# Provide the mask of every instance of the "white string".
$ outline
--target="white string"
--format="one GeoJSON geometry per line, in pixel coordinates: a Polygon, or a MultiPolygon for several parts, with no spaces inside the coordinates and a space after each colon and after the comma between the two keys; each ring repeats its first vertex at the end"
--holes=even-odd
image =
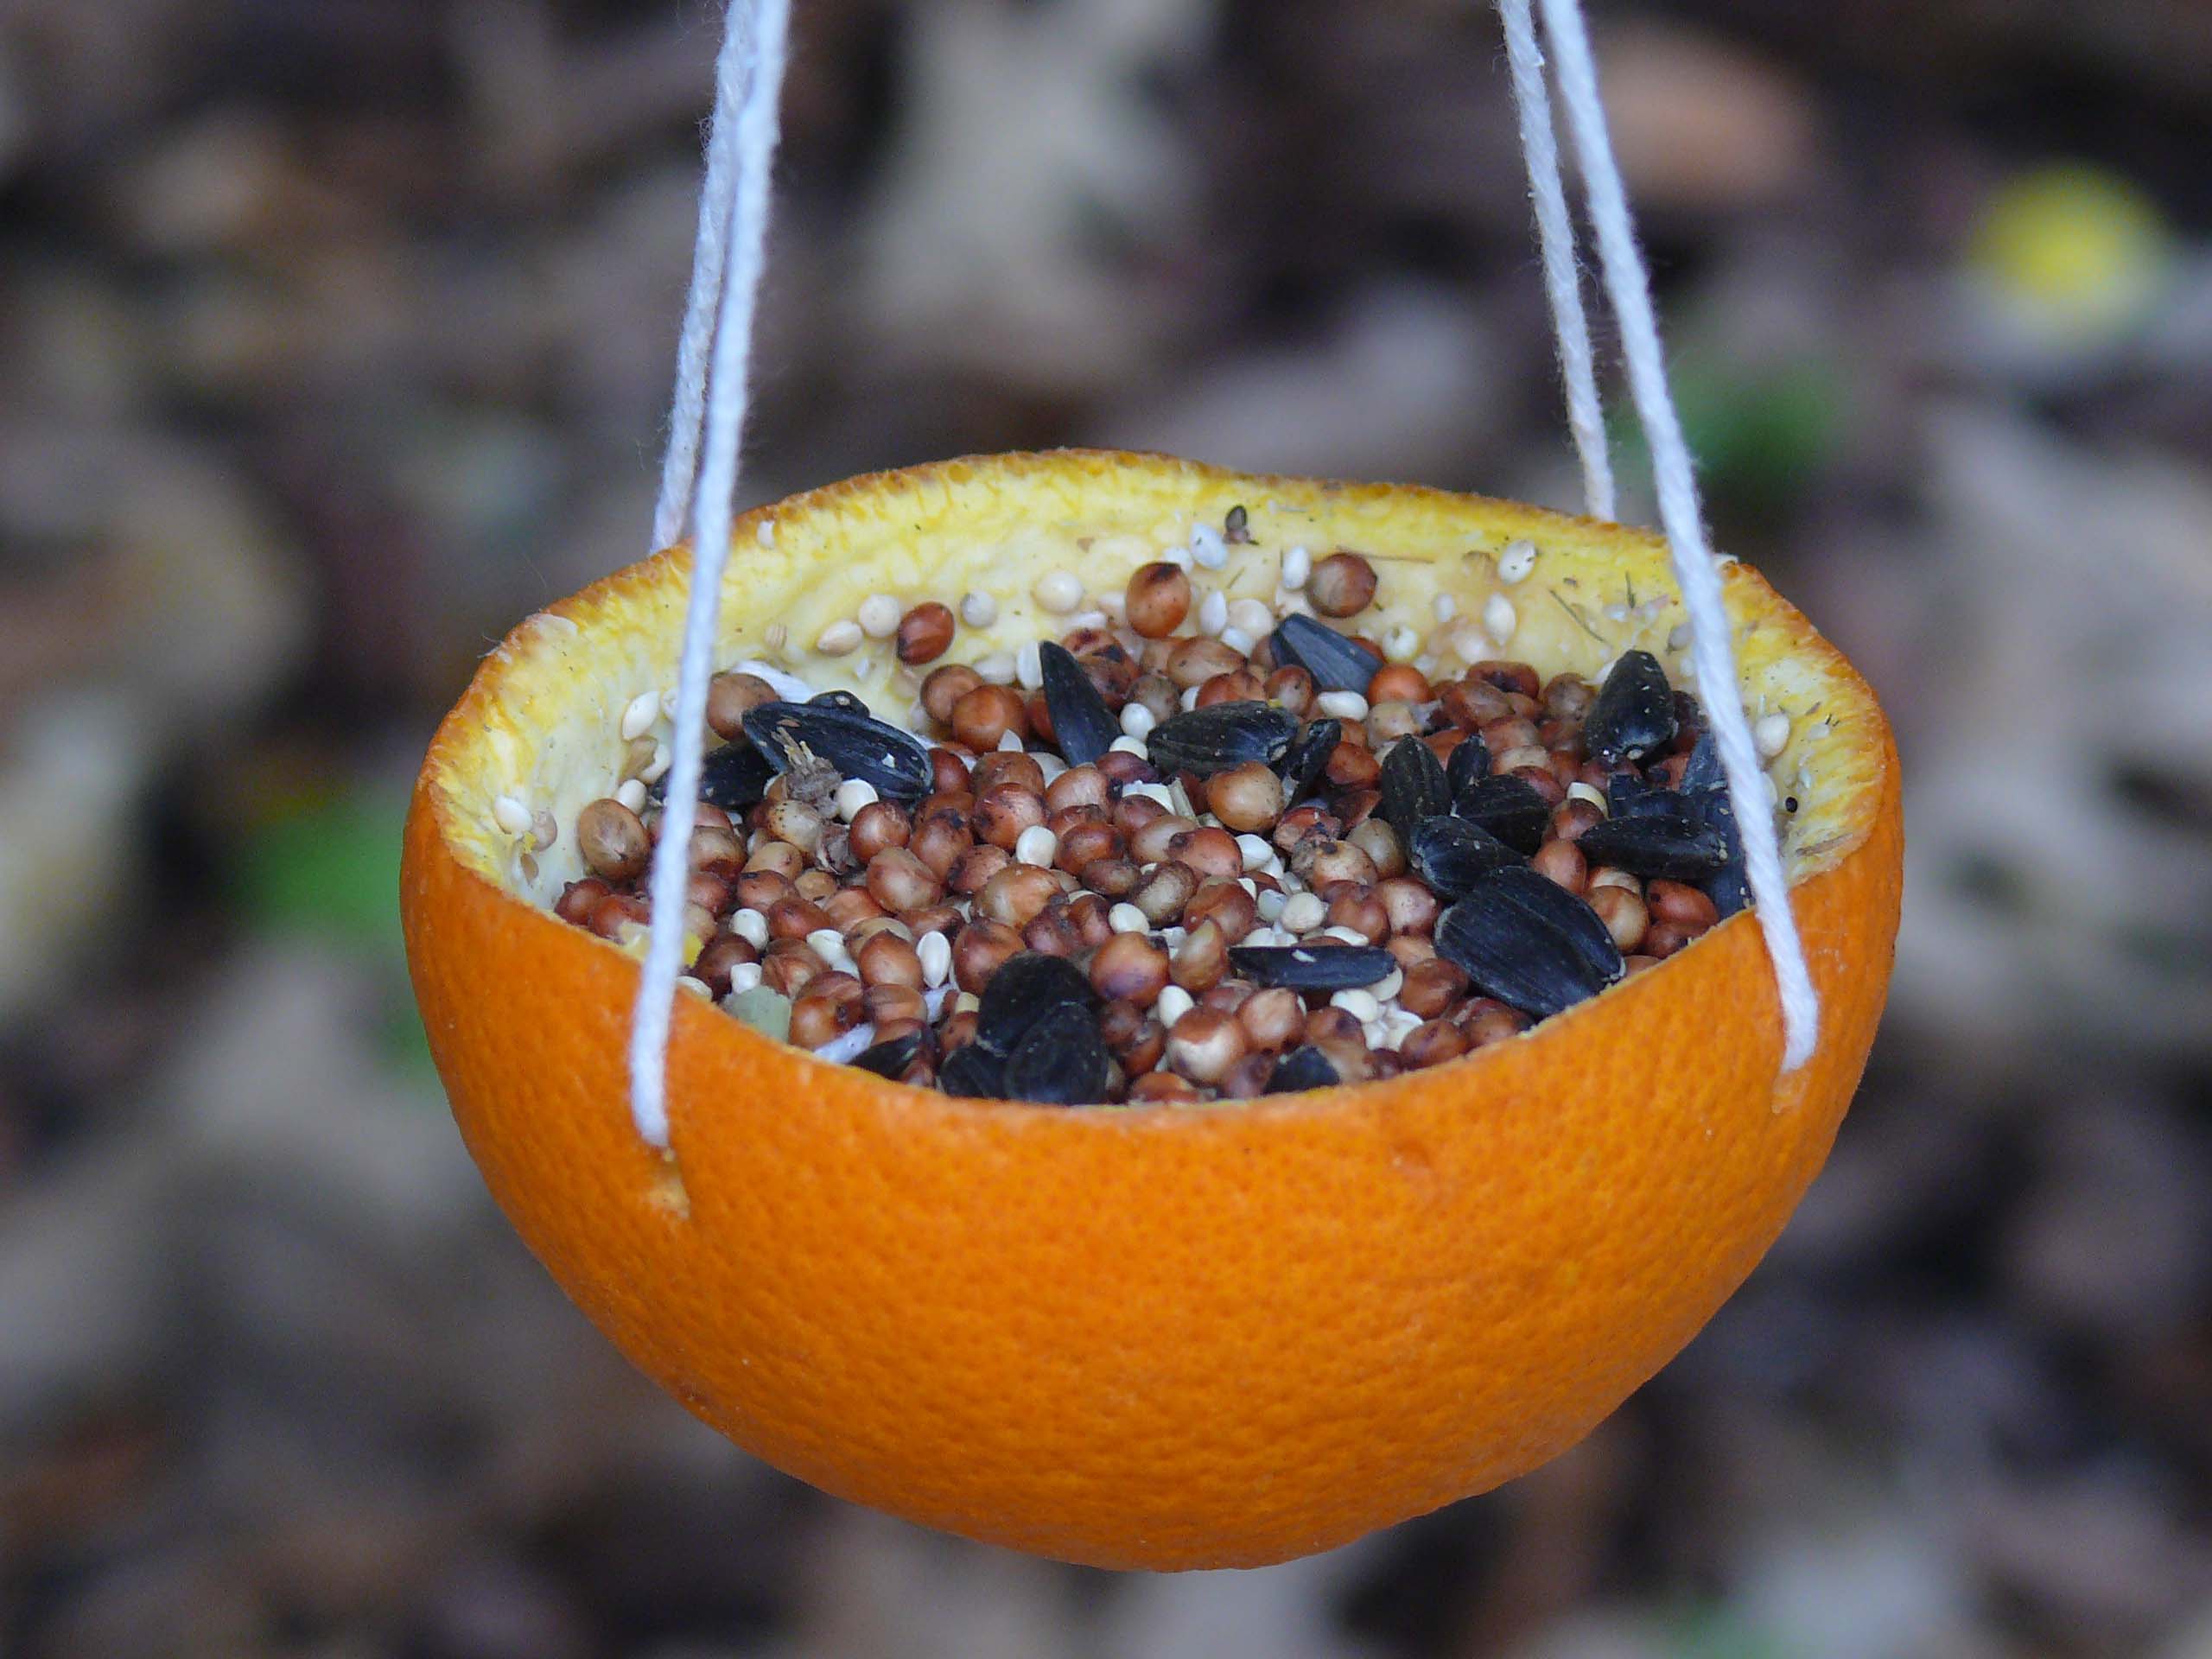
{"type": "Polygon", "coordinates": [[[751,30],[739,0],[732,0],[716,66],[715,100],[709,123],[690,282],[681,330],[668,440],[649,553],[674,543],[690,516],[704,412],[708,353],[713,341],[722,282],[728,234],[736,188],[737,111],[742,93],[751,30]]]}
{"type": "Polygon", "coordinates": [[[1743,841],[1748,881],[1776,976],[1784,1027],[1783,1070],[1794,1071],[1810,1058],[1817,1045],[1819,1007],[1792,912],[1764,777],[1740,702],[1733,649],[1717,565],[1707,545],[1689,452],[1672,401],[1644,265],[1611,142],[1580,0],[1541,0],[1544,23],[1586,188],[1605,288],[1621,330],[1624,361],[1631,394],[1650,451],[1661,519],[1691,624],[1693,661],[1743,841]]]}
{"type": "MultiPolygon", "coordinates": [[[[632,1114],[640,1135],[652,1146],[666,1147],[665,1052],[681,958],[684,900],[704,744],[704,712],[729,543],[741,439],[748,402],[748,370],[757,296],[765,261],[772,160],[779,133],[779,104],[786,54],[789,0],[756,0],[752,72],[736,114],[736,171],[727,281],[720,294],[707,389],[704,442],[692,518],[692,563],[661,831],[651,874],[651,915],[646,957],[632,1022],[629,1056],[632,1114]]],[[[717,129],[728,118],[721,99],[728,87],[718,80],[717,129]]],[[[734,0],[725,28],[734,35],[741,26],[734,0]]]]}
{"type": "Polygon", "coordinates": [[[1537,41],[1529,0],[1498,0],[1537,232],[1541,267],[1551,309],[1564,388],[1567,416],[1583,473],[1586,510],[1592,518],[1611,520],[1616,517],[1615,490],[1581,290],[1575,237],[1564,187],[1541,49],[1537,41]]]}

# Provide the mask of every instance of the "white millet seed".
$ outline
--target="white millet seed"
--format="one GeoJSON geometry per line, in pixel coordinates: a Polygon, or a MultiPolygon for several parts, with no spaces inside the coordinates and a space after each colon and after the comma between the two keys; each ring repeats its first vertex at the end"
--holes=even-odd
{"type": "Polygon", "coordinates": [[[1410,661],[1419,652],[1421,638],[1411,626],[1401,624],[1388,630],[1382,641],[1385,656],[1389,662],[1402,664],[1410,661]]]}
{"type": "Polygon", "coordinates": [[[1566,796],[1569,801],[1579,800],[1586,802],[1605,815],[1610,813],[1609,801],[1604,791],[1592,785],[1579,780],[1567,785],[1566,796]]]}
{"type": "Polygon", "coordinates": [[[1123,732],[1128,739],[1139,741],[1134,752],[1142,754],[1144,751],[1141,741],[1156,727],[1157,721],[1151,709],[1143,703],[1132,700],[1125,704],[1121,713],[1120,722],[1123,732]]]}
{"type": "Polygon", "coordinates": [[[756,538],[759,544],[763,547],[772,547],[775,544],[776,534],[776,525],[772,520],[764,519],[757,525],[756,538]]]}
{"type": "Polygon", "coordinates": [[[1367,935],[1358,930],[1344,925],[1336,925],[1322,930],[1321,938],[1332,938],[1344,944],[1357,946],[1366,946],[1371,943],[1367,935]]]}
{"type": "Polygon", "coordinates": [[[1022,689],[1033,691],[1041,688],[1042,683],[1040,642],[1031,640],[1022,644],[1016,652],[1016,678],[1022,689]]]}
{"type": "Polygon", "coordinates": [[[756,988],[760,985],[763,976],[763,967],[757,962],[734,965],[730,972],[731,997],[756,988]]]}
{"type": "Polygon", "coordinates": [[[1185,712],[1188,712],[1197,708],[1198,696],[1202,687],[1194,685],[1185,690],[1179,696],[1179,703],[1180,709],[1185,712]]]}
{"type": "Polygon", "coordinates": [[[830,969],[849,971],[851,959],[842,933],[833,926],[811,931],[806,937],[806,944],[830,969]]]}
{"type": "Polygon", "coordinates": [[[849,654],[858,647],[864,637],[861,626],[849,618],[835,622],[824,628],[817,637],[815,645],[817,653],[826,656],[838,657],[849,654]]]}
{"type": "Polygon", "coordinates": [[[1320,926],[1325,918],[1327,907],[1319,896],[1310,892],[1301,892],[1289,897],[1284,904],[1277,918],[1279,925],[1294,934],[1304,935],[1320,926]]]}
{"type": "Polygon", "coordinates": [[[1039,767],[1044,781],[1048,785],[1069,769],[1065,760],[1052,753],[1040,751],[1033,757],[1039,767]]]}
{"type": "Polygon", "coordinates": [[[1439,622],[1450,621],[1455,616],[1457,608],[1456,598],[1449,593],[1439,593],[1433,596],[1432,603],[1433,613],[1439,622]]]}
{"type": "Polygon", "coordinates": [[[1310,601],[1302,591],[1279,588],[1274,599],[1274,607],[1278,618],[1286,618],[1294,614],[1312,616],[1315,613],[1310,601]]]}
{"type": "Polygon", "coordinates": [[[1255,636],[1233,625],[1223,627],[1218,637],[1222,643],[1242,654],[1249,656],[1255,647],[1256,643],[1255,636]]]}
{"type": "Polygon", "coordinates": [[[1302,589],[1309,580],[1312,563],[1309,550],[1302,544],[1287,549],[1283,556],[1280,581],[1281,586],[1287,589],[1302,589]]]}
{"type": "Polygon", "coordinates": [[[634,813],[642,811],[647,798],[647,785],[634,778],[622,783],[615,791],[614,799],[634,813]]]}
{"type": "Polygon", "coordinates": [[[1005,685],[1013,683],[1016,674],[1016,661],[1013,653],[1003,652],[992,652],[973,664],[974,671],[987,683],[1005,685]]]}
{"type": "Polygon", "coordinates": [[[1108,918],[1109,925],[1115,933],[1148,933],[1150,924],[1144,912],[1133,904],[1124,901],[1116,903],[1109,910],[1108,918]]]}
{"type": "Polygon", "coordinates": [[[1199,632],[1209,637],[1218,637],[1228,625],[1228,605],[1225,594],[1217,589],[1208,593],[1197,607],[1196,626],[1199,632]]]}
{"type": "Polygon", "coordinates": [[[1236,842],[1243,858],[1243,868],[1247,872],[1262,869],[1274,855],[1274,849],[1269,840],[1255,834],[1246,833],[1236,836],[1236,842]]]}
{"type": "Polygon", "coordinates": [[[951,966],[951,950],[950,939],[944,931],[933,931],[924,936],[916,946],[921,969],[926,984],[933,988],[945,983],[950,976],[951,966]]]}
{"type": "Polygon", "coordinates": [[[1208,524],[1201,523],[1194,525],[1190,540],[1192,558],[1197,564],[1207,569],[1218,569],[1227,562],[1226,546],[1221,533],[1208,524]]]}
{"type": "Polygon", "coordinates": [[[740,908],[731,916],[730,931],[759,950],[764,950],[769,942],[770,933],[765,912],[751,908],[740,908]]]}
{"type": "MultiPolygon", "coordinates": [[[[1385,1004],[1398,995],[1403,985],[1402,969],[1394,968],[1389,974],[1370,988],[1370,994],[1385,1004]]],[[[1389,1017],[1394,1017],[1404,1010],[1394,1010],[1389,1017]]]]}
{"type": "Polygon", "coordinates": [[[676,981],[677,987],[706,1000],[712,1001],[712,993],[706,982],[690,975],[681,975],[676,981]]]}
{"type": "Polygon", "coordinates": [[[1370,1050],[1395,1049],[1398,1045],[1394,1039],[1391,1027],[1383,1020],[1379,1018],[1363,1023],[1363,1034],[1370,1050]]]}
{"type": "Polygon", "coordinates": [[[1686,620],[1669,631],[1665,644],[1669,652],[1680,652],[1688,648],[1694,635],[1694,631],[1690,623],[1686,620]]]}
{"type": "Polygon", "coordinates": [[[988,594],[979,591],[971,591],[963,595],[958,608],[961,620],[970,628],[987,628],[997,620],[998,602],[988,594]]]}
{"type": "Polygon", "coordinates": [[[1190,993],[1171,983],[1160,993],[1155,1007],[1155,1011],[1163,1026],[1171,1027],[1194,1006],[1194,999],[1190,993]]]}
{"type": "Polygon", "coordinates": [[[918,702],[911,705],[907,716],[907,727],[917,734],[930,734],[936,731],[936,721],[925,705],[918,702]]]}
{"type": "Polygon", "coordinates": [[[1497,573],[1501,580],[1510,584],[1516,584],[1524,580],[1532,573],[1539,552],[1533,542],[1524,539],[1516,539],[1502,550],[1497,562],[1497,573]]]}
{"type": "Polygon", "coordinates": [[[1001,751],[1012,753],[1021,753],[1025,747],[1024,740],[1018,732],[1010,729],[1002,734],[995,747],[1001,751]]]}
{"type": "Polygon", "coordinates": [[[1791,736],[1792,724],[1789,715],[1777,712],[1770,714],[1759,719],[1753,728],[1754,742],[1760,758],[1770,760],[1779,756],[1788,746],[1791,736]]]}
{"type": "Polygon", "coordinates": [[[863,632],[871,639],[887,639],[897,632],[901,613],[897,601],[891,595],[880,593],[869,595],[857,608],[856,619],[863,632]]]}
{"type": "Polygon", "coordinates": [[[1503,645],[1510,640],[1517,626],[1517,614],[1511,602],[1502,594],[1492,594],[1484,605],[1483,613],[1484,628],[1500,644],[1503,645]]]}
{"type": "Polygon", "coordinates": [[[1363,695],[1352,691],[1333,691],[1322,694],[1315,699],[1315,707],[1319,715],[1340,720],[1364,720],[1370,712],[1369,704],[1363,695]]]}
{"type": "Polygon", "coordinates": [[[849,823],[867,806],[876,803],[880,798],[877,789],[865,779],[851,779],[841,783],[835,792],[836,812],[840,819],[849,823]]]}
{"type": "Polygon", "coordinates": [[[553,845],[558,837],[559,827],[557,819],[550,809],[540,809],[534,817],[532,822],[532,835],[534,844],[538,850],[543,850],[553,845]]]}
{"type": "MultiPolygon", "coordinates": [[[[1141,737],[1125,735],[1114,741],[1109,746],[1110,750],[1137,755],[1141,758],[1147,758],[1147,748],[1141,737]]],[[[1150,728],[1147,715],[1147,730],[1150,728]]],[[[1125,728],[1128,723],[1125,718],[1125,728]]]]}
{"type": "Polygon", "coordinates": [[[1280,919],[1289,901],[1289,895],[1274,889],[1263,889],[1255,895],[1255,908],[1261,921],[1271,925],[1280,919]]]}
{"type": "Polygon", "coordinates": [[[531,832],[534,827],[534,818],[524,804],[512,796],[502,794],[493,803],[493,815],[499,828],[510,836],[519,836],[531,832]]]}
{"type": "Polygon", "coordinates": [[[1153,800],[1173,811],[1174,805],[1173,797],[1168,785],[1155,781],[1127,785],[1123,791],[1123,798],[1135,796],[1153,800]]]}
{"type": "Polygon", "coordinates": [[[1275,625],[1275,615],[1265,602],[1255,598],[1243,598],[1230,601],[1228,609],[1229,624],[1255,639],[1270,632],[1275,625]]]}
{"type": "Polygon", "coordinates": [[[1103,629],[1109,626],[1109,618],[1103,609],[1091,609],[1078,612],[1070,618],[1071,629],[1103,629]]]}
{"type": "Polygon", "coordinates": [[[1160,553],[1159,561],[1173,564],[1186,573],[1192,568],[1192,556],[1187,547],[1179,545],[1164,549],[1160,553]]]}
{"type": "Polygon", "coordinates": [[[789,628],[784,622],[777,621],[768,625],[763,634],[763,646],[770,652],[781,652],[789,642],[789,628]]]}
{"type": "Polygon", "coordinates": [[[635,696],[626,707],[620,723],[620,735],[625,741],[632,741],[645,735],[660,715],[658,690],[646,690],[635,696]]]}
{"type": "Polygon", "coordinates": [[[1376,997],[1364,989],[1351,988],[1334,992],[1330,998],[1330,1005],[1344,1009],[1363,1024],[1378,1020],[1380,1007],[1376,997]]]}
{"type": "Polygon", "coordinates": [[[1076,610],[1081,605],[1084,588],[1080,578],[1068,570],[1054,570],[1039,578],[1033,588],[1033,595],[1040,607],[1055,615],[1065,615],[1076,610]]]}
{"type": "Polygon", "coordinates": [[[1045,868],[1052,868],[1058,849],[1058,836],[1044,824],[1033,824],[1022,830],[1018,836],[1014,851],[1017,862],[1045,868]]]}
{"type": "Polygon", "coordinates": [[[649,786],[659,781],[666,773],[671,763],[672,758],[666,744],[655,741],[651,760],[638,774],[639,780],[649,786]]]}
{"type": "Polygon", "coordinates": [[[1111,592],[1096,597],[1095,601],[1112,623],[1118,626],[1126,620],[1126,594],[1122,592],[1111,592]]]}

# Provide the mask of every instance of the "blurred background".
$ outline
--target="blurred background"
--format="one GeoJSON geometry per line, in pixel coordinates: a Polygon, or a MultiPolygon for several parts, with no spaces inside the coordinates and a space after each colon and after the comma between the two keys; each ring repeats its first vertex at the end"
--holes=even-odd
{"type": "MultiPolygon", "coordinates": [[[[1598,5],[1602,67],[1721,544],[1767,569],[1877,683],[1905,747],[1912,851],[1906,932],[1885,1036],[1831,1165],[1774,1255],[1695,1345],[1580,1449],[1535,1477],[1325,1558],[1259,1573],[1165,1579],[1073,1571],[922,1533],[832,1502],[749,1462],[624,1368],[535,1267],[491,1207],[451,1128],[408,998],[393,905],[402,805],[429,731],[486,649],[526,612],[645,552],[719,15],[705,0],[0,0],[0,1655],[917,1659],[1947,1659],[2212,1655],[2212,12],[2195,0],[1851,0],[1598,5]]],[[[1575,503],[1495,21],[1470,0],[800,0],[746,498],[951,453],[1075,442],[1161,448],[1236,466],[1405,479],[1575,503]]]]}

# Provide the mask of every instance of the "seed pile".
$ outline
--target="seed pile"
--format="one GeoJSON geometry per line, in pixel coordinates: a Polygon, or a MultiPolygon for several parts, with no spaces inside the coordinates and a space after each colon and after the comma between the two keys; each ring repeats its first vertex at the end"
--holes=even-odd
{"type": "MultiPolygon", "coordinates": [[[[795,698],[789,677],[730,671],[714,679],[707,719],[721,744],[707,757],[684,920],[702,945],[685,983],[764,1031],[822,1056],[946,1093],[1063,1103],[1206,1102],[1387,1077],[1502,1041],[1678,950],[1747,902],[1738,834],[1699,706],[1647,652],[1625,652],[1599,683],[1496,659],[1433,684],[1396,642],[1352,632],[1378,591],[1376,565],[1354,550],[1283,558],[1287,604],[1195,595],[1189,565],[1217,569],[1225,546],[1249,539],[1242,510],[1195,536],[1190,555],[1143,565],[1109,605],[1084,613],[1081,580],[1054,571],[1035,596],[1069,631],[1023,647],[1011,671],[992,661],[931,667],[896,724],[843,690],[795,698]]],[[[581,810],[573,829],[588,874],[561,893],[556,913],[608,939],[631,939],[651,915],[644,888],[666,760],[645,735],[656,712],[644,698],[623,717],[635,765],[620,789],[581,810]]],[[[953,606],[871,598],[816,646],[830,655],[872,636],[917,670],[949,652],[961,621],[987,626],[996,607],[973,593],[953,606]]]]}

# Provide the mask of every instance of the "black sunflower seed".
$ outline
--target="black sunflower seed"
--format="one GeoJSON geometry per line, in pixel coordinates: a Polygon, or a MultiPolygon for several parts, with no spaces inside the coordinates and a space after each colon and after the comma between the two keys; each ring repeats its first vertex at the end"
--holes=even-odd
{"type": "Polygon", "coordinates": [[[1522,875],[1575,904],[1581,902],[1534,872],[1501,871],[1444,912],[1436,926],[1434,942],[1439,953],[1464,969],[1478,989],[1538,1019],[1548,1017],[1596,994],[1623,971],[1618,950],[1613,951],[1611,972],[1602,972],[1590,959],[1580,940],[1510,887],[1509,879],[1522,875]]]}
{"type": "Polygon", "coordinates": [[[985,984],[977,1011],[976,1043],[1002,1056],[1010,1055],[1038,1022],[1061,1005],[1072,1004],[1089,1011],[1098,1000],[1086,976],[1069,959],[1041,952],[1026,951],[1009,957],[985,984]]]}
{"type": "Polygon", "coordinates": [[[1284,618],[1271,637],[1278,664],[1304,667],[1321,690],[1364,692],[1384,663],[1380,653],[1306,615],[1295,613],[1284,618]]]}
{"type": "Polygon", "coordinates": [[[972,1041],[948,1055],[937,1072],[938,1087],[948,1095],[980,1098],[1003,1098],[1005,1087],[1003,1058],[972,1041]]]}
{"type": "Polygon", "coordinates": [[[1602,765],[1611,766],[1623,760],[1639,759],[1664,748],[1678,729],[1673,693],[1658,658],[1647,652],[1637,650],[1624,653],[1608,675],[1585,720],[1584,736],[1588,753],[1602,765]]]}
{"type": "Polygon", "coordinates": [[[1380,764],[1381,813],[1403,842],[1409,840],[1421,823],[1450,812],[1452,796],[1444,765],[1420,736],[1406,735],[1393,744],[1380,764]]]}
{"type": "Polygon", "coordinates": [[[1447,900],[1467,893],[1491,871],[1522,863],[1523,855],[1471,820],[1436,816],[1417,825],[1407,845],[1408,862],[1416,875],[1447,900]]]}
{"type": "MultiPolygon", "coordinates": [[[[751,743],[731,743],[708,754],[702,761],[699,799],[735,813],[761,802],[775,771],[766,756],[751,743]]],[[[655,791],[664,791],[665,773],[655,791]]]]}
{"type": "Polygon", "coordinates": [[[1741,835],[1719,764],[1714,740],[1709,731],[1700,734],[1682,773],[1681,800],[1708,830],[1720,836],[1725,855],[1720,867],[1706,877],[1700,884],[1723,919],[1749,906],[1751,903],[1741,835]]]}
{"type": "Polygon", "coordinates": [[[1484,887],[1504,900],[1557,930],[1579,954],[1590,971],[1603,983],[1611,983],[1626,972],[1623,957],[1600,918],[1585,900],[1528,868],[1501,869],[1485,880],[1484,887]]]}
{"type": "Polygon", "coordinates": [[[1675,792],[1652,782],[1634,771],[1627,767],[1609,775],[1605,786],[1608,815],[1616,819],[1681,811],[1681,801],[1675,792]]]}
{"type": "Polygon", "coordinates": [[[1039,645],[1043,690],[1056,744],[1070,766],[1089,765],[1098,760],[1122,734],[1121,724],[1108,708],[1088,673],[1068,650],[1048,640],[1039,645]]]}
{"type": "Polygon", "coordinates": [[[1300,1046],[1287,1052],[1276,1065],[1265,1092],[1272,1094],[1336,1086],[1342,1080],[1334,1065],[1321,1050],[1310,1046],[1300,1046]]]}
{"type": "Polygon", "coordinates": [[[1224,701],[1175,715],[1156,727],[1147,740],[1149,760],[1165,775],[1188,771],[1203,778],[1255,760],[1273,766],[1283,757],[1297,731],[1297,719],[1284,709],[1255,700],[1224,701]]]}
{"type": "Polygon", "coordinates": [[[1285,783],[1286,805],[1294,805],[1313,791],[1326,766],[1330,756],[1342,741],[1341,723],[1334,718],[1320,718],[1309,722],[1287,751],[1280,767],[1285,783]]]}
{"type": "Polygon", "coordinates": [[[836,709],[845,712],[866,715],[870,712],[864,701],[850,691],[840,689],[830,689],[817,693],[808,699],[808,707],[836,709]]]}
{"type": "Polygon", "coordinates": [[[1700,734],[1682,770],[1679,787],[1681,793],[1693,796],[1726,789],[1726,777],[1718,753],[1717,742],[1709,731],[1700,734]]]}
{"type": "Polygon", "coordinates": [[[1452,798],[1456,799],[1471,784],[1491,773],[1491,757],[1484,742],[1478,735],[1471,733],[1452,749],[1446,768],[1446,779],[1452,798]]]}
{"type": "Polygon", "coordinates": [[[1398,964],[1389,950],[1377,947],[1332,944],[1310,945],[1231,947],[1228,955],[1235,969],[1264,988],[1283,987],[1299,990],[1339,990],[1368,986],[1385,979],[1398,964]]]}
{"type": "Polygon", "coordinates": [[[872,1046],[851,1062],[855,1067],[890,1079],[897,1079],[906,1071],[920,1051],[924,1039],[924,1033],[917,1030],[872,1046]]]}
{"type": "Polygon", "coordinates": [[[1004,1065],[1002,1085],[1007,1098],[1048,1104],[1080,1105],[1104,1101],[1111,1083],[1111,1059],[1098,1033],[1096,1017],[1089,1007],[1064,1001],[1049,1008],[1031,1027],[1004,1065]]]}
{"type": "Polygon", "coordinates": [[[917,738],[866,714],[836,705],[772,702],[759,705],[743,716],[744,731],[779,772],[791,769],[803,753],[810,753],[834,767],[842,778],[867,780],[886,798],[916,799],[931,792],[935,772],[926,747],[917,738]]]}
{"type": "Polygon", "coordinates": [[[1457,794],[1452,809],[1458,816],[1479,826],[1517,852],[1532,855],[1541,844],[1550,820],[1551,809],[1526,779],[1506,773],[1478,779],[1457,794]]]}
{"type": "Polygon", "coordinates": [[[1727,861],[1728,849],[1721,833],[1686,812],[1678,810],[1606,819],[1586,830],[1578,844],[1589,863],[1610,865],[1639,877],[1699,882],[1719,871],[1727,861]]]}

